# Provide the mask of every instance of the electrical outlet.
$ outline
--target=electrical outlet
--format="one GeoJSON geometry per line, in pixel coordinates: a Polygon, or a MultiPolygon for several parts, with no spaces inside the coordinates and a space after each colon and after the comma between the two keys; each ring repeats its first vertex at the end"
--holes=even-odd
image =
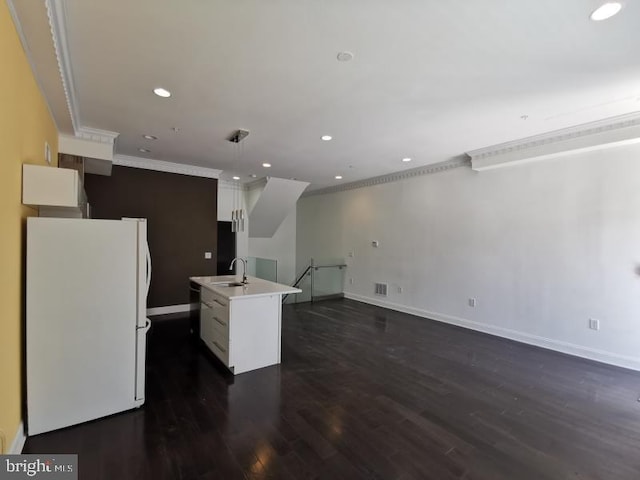
{"type": "Polygon", "coordinates": [[[351,278],[349,278],[349,284],[353,285],[354,284],[354,280],[351,276],[351,278]]]}
{"type": "Polygon", "coordinates": [[[600,321],[597,319],[590,318],[589,321],[589,329],[596,330],[597,332],[600,328],[600,321]]]}
{"type": "Polygon", "coordinates": [[[476,305],[476,298],[470,298],[469,297],[468,302],[469,307],[475,307],[476,305]]]}
{"type": "Polygon", "coordinates": [[[207,259],[212,259],[212,252],[205,252],[204,254],[204,258],[207,259]]]}
{"type": "Polygon", "coordinates": [[[379,241],[375,240],[371,242],[372,247],[377,248],[379,247],[379,241]]]}
{"type": "Polygon", "coordinates": [[[349,251],[348,253],[348,257],[351,258],[355,257],[354,256],[354,251],[349,251]]]}
{"type": "Polygon", "coordinates": [[[398,294],[402,294],[403,292],[403,287],[399,286],[397,288],[397,292],[398,294]]]}

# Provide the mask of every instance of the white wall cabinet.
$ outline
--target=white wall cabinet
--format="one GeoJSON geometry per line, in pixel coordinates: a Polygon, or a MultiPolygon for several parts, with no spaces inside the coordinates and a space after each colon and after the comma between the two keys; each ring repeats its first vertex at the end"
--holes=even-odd
{"type": "Polygon", "coordinates": [[[23,181],[22,204],[40,207],[40,216],[87,216],[87,199],[77,170],[25,164],[23,168],[23,181]]]}

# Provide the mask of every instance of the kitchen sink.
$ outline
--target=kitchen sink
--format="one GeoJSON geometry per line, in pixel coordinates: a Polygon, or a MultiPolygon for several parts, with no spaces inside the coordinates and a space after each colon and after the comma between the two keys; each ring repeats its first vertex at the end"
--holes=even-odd
{"type": "Polygon", "coordinates": [[[247,285],[240,282],[234,282],[236,281],[228,282],[225,281],[221,282],[213,282],[210,284],[215,286],[222,287],[234,287],[243,286],[247,285]]]}

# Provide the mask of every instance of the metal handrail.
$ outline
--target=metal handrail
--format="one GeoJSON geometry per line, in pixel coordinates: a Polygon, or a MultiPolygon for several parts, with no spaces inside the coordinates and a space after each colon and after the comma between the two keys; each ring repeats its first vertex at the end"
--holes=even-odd
{"type": "MultiPolygon", "coordinates": [[[[302,280],[306,277],[310,270],[311,270],[313,261],[308,265],[307,265],[302,274],[299,275],[297,279],[293,284],[292,287],[294,288],[298,287],[298,286],[302,280]]],[[[282,298],[282,303],[284,303],[290,294],[284,294],[282,298]]]]}
{"type": "MultiPolygon", "coordinates": [[[[313,302],[314,280],[313,270],[317,270],[323,268],[339,268],[340,270],[347,267],[347,264],[322,265],[315,265],[312,257],[309,263],[304,269],[302,273],[297,278],[292,287],[297,288],[304,278],[310,274],[311,276],[311,302],[313,302]]],[[[290,294],[285,294],[282,298],[282,303],[284,303],[290,294]]]]}
{"type": "Polygon", "coordinates": [[[292,286],[294,287],[294,288],[298,286],[299,284],[308,273],[312,267],[312,265],[308,265],[303,272],[297,279],[292,286]]]}

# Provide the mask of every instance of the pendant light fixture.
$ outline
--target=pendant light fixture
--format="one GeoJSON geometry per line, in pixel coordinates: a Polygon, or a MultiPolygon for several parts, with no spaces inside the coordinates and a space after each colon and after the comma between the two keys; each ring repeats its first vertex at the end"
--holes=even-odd
{"type": "MultiPolygon", "coordinates": [[[[234,184],[234,193],[231,217],[232,225],[232,232],[243,232],[245,228],[245,215],[243,205],[243,193],[241,183],[234,184]]],[[[243,146],[239,143],[249,135],[249,130],[238,129],[226,138],[229,141],[236,144],[235,149],[235,164],[238,165],[243,155],[243,146]]]]}

